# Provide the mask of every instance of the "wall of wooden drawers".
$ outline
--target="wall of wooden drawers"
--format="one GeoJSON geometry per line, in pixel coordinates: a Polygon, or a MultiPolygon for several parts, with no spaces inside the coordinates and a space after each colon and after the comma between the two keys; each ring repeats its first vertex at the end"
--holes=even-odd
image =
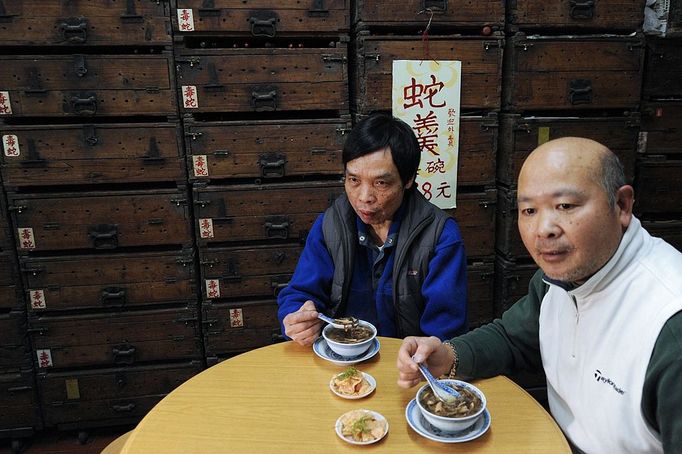
{"type": "MultiPolygon", "coordinates": [[[[276,294],[289,280],[312,222],[342,190],[340,156],[345,136],[356,121],[374,111],[390,111],[391,62],[395,59],[459,59],[463,66],[458,208],[450,212],[460,225],[467,249],[471,327],[490,321],[522,296],[536,268],[521,243],[516,228],[516,179],[523,160],[538,143],[561,136],[582,135],[607,143],[622,159],[637,194],[636,211],[649,229],[682,249],[682,194],[677,179],[682,163],[682,45],[672,21],[668,38],[641,34],[645,1],[491,0],[464,2],[449,0],[322,0],[263,2],[254,0],[0,1],[0,134],[2,138],[0,225],[0,383],[9,403],[0,407],[0,437],[18,439],[46,427],[87,429],[96,426],[135,422],[174,387],[203,368],[232,355],[282,339],[276,317],[276,294]]],[[[671,1],[671,21],[682,8],[671,1]]]]}

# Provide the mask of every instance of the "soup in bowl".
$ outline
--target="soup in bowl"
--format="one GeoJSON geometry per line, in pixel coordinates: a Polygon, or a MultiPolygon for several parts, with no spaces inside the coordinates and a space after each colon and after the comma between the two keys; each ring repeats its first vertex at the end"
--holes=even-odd
{"type": "Polygon", "coordinates": [[[425,419],[433,426],[445,432],[457,432],[467,429],[479,419],[486,407],[486,397],[478,388],[471,384],[463,381],[451,379],[438,380],[444,385],[452,387],[462,396],[454,402],[446,404],[435,397],[431,388],[428,384],[421,387],[417,393],[416,400],[418,408],[425,419]]]}
{"type": "Polygon", "coordinates": [[[344,357],[354,357],[362,354],[368,350],[376,337],[377,331],[375,327],[370,322],[359,320],[357,326],[344,328],[336,328],[332,325],[328,325],[323,329],[322,334],[330,349],[337,354],[344,357]]]}

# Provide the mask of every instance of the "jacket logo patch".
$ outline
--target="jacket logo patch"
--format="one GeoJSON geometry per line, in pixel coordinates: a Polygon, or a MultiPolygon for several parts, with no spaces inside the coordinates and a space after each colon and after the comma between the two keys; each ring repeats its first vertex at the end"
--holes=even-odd
{"type": "Polygon", "coordinates": [[[596,369],[594,374],[595,378],[598,382],[604,383],[611,386],[616,392],[624,396],[625,392],[625,391],[619,387],[609,378],[604,376],[600,370],[596,369]]]}
{"type": "Polygon", "coordinates": [[[418,276],[419,274],[418,270],[408,270],[407,273],[408,276],[418,276]]]}

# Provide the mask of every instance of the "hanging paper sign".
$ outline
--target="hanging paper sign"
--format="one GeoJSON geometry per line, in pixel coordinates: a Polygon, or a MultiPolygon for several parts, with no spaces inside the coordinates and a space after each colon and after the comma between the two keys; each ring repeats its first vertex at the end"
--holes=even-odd
{"type": "Polygon", "coordinates": [[[413,128],[421,149],[421,159],[417,176],[417,186],[424,196],[438,207],[448,209],[456,207],[456,194],[459,144],[461,77],[461,61],[394,60],[393,65],[392,94],[392,110],[394,116],[404,121],[413,128]]]}

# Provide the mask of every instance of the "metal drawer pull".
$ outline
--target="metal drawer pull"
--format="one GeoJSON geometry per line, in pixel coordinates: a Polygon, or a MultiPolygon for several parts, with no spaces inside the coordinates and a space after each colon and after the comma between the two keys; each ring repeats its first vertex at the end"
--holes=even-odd
{"type": "Polygon", "coordinates": [[[435,13],[443,13],[447,11],[448,5],[448,0],[422,0],[421,5],[422,6],[421,11],[429,11],[435,13]]]}
{"type": "Polygon", "coordinates": [[[126,289],[117,287],[109,287],[102,289],[100,300],[102,305],[107,307],[116,306],[120,307],[125,305],[127,301],[126,294],[126,289]]]}
{"type": "Polygon", "coordinates": [[[72,113],[82,115],[95,115],[97,111],[97,99],[96,95],[92,94],[87,94],[83,95],[76,95],[71,97],[68,101],[68,105],[72,113]]]}
{"type": "Polygon", "coordinates": [[[112,351],[114,358],[114,362],[117,364],[134,364],[134,355],[136,350],[134,346],[122,346],[120,347],[113,347],[112,351]]]}
{"type": "Polygon", "coordinates": [[[95,249],[113,249],[118,247],[118,226],[109,224],[99,224],[101,225],[90,226],[89,228],[88,235],[92,241],[92,244],[95,249]]]}
{"type": "Polygon", "coordinates": [[[116,404],[112,405],[112,409],[116,412],[130,412],[134,410],[136,405],[132,403],[128,403],[130,404],[120,405],[116,404]]]}
{"type": "Polygon", "coordinates": [[[592,97],[593,97],[591,80],[587,79],[576,79],[571,81],[570,80],[568,97],[572,105],[583,104],[588,104],[592,103],[592,97]]]}
{"type": "Polygon", "coordinates": [[[290,222],[285,218],[277,217],[273,217],[265,221],[264,225],[266,232],[266,236],[269,238],[274,238],[287,239],[289,235],[289,230],[290,222]]]}
{"type": "Polygon", "coordinates": [[[570,7],[570,17],[574,19],[594,19],[594,10],[595,4],[594,0],[571,0],[569,5],[570,7]]]}
{"type": "Polygon", "coordinates": [[[267,86],[265,87],[257,87],[252,90],[252,106],[255,111],[275,111],[277,108],[277,88],[272,86],[267,86]]]}
{"type": "Polygon", "coordinates": [[[285,165],[287,161],[286,157],[284,155],[277,153],[268,153],[260,155],[258,163],[261,168],[261,176],[265,178],[268,177],[285,177],[285,165]]]}
{"type": "Polygon", "coordinates": [[[76,18],[69,18],[62,22],[59,26],[63,39],[73,44],[84,43],[87,41],[87,20],[83,17],[76,18]]]}
{"type": "Polygon", "coordinates": [[[276,28],[277,16],[264,18],[254,17],[249,17],[249,22],[251,25],[251,34],[254,36],[260,36],[265,37],[274,38],[276,34],[276,28]]]}

